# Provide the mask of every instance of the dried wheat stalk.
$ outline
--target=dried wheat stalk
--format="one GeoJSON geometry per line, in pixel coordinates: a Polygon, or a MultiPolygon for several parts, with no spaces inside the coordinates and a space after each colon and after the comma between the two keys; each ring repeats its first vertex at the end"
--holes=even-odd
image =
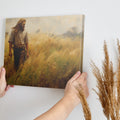
{"type": "Polygon", "coordinates": [[[91,63],[92,69],[94,75],[97,79],[97,83],[98,93],[95,89],[95,93],[96,92],[98,96],[100,101],[103,108],[103,111],[105,115],[108,120],[120,120],[120,113],[119,115],[120,107],[120,50],[119,39],[117,44],[118,46],[119,57],[118,58],[118,66],[117,71],[116,73],[118,74],[114,74],[113,69],[113,65],[112,61],[109,60],[109,56],[107,48],[106,42],[104,42],[104,50],[105,58],[103,62],[102,71],[101,73],[100,70],[97,66],[96,66],[94,62],[91,63]]]}
{"type": "Polygon", "coordinates": [[[80,99],[83,109],[85,120],[91,120],[91,113],[87,102],[86,99],[83,89],[81,85],[79,85],[79,88],[75,88],[78,90],[79,94],[78,95],[80,99]]]}

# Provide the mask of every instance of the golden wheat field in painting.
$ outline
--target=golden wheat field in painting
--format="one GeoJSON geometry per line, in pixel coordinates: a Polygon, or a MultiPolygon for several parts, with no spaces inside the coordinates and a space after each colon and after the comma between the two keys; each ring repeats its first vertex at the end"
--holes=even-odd
{"type": "MultiPolygon", "coordinates": [[[[34,18],[26,18],[26,24],[25,28],[28,33],[28,45],[29,57],[25,60],[24,64],[20,64],[19,69],[16,71],[14,68],[14,58],[13,49],[12,52],[12,57],[9,56],[9,41],[8,43],[10,36],[10,29],[6,29],[11,23],[12,28],[16,23],[14,20],[14,25],[10,21],[11,19],[7,21],[6,22],[6,27],[5,44],[4,65],[6,69],[7,73],[6,75],[8,84],[31,86],[47,87],[58,88],[64,88],[66,84],[66,83],[78,70],[82,70],[83,45],[83,15],[79,15],[73,16],[75,15],[71,16],[54,17],[49,20],[49,17],[43,17],[45,18],[41,23],[40,29],[36,27],[31,27],[35,30],[31,31],[33,30],[27,26],[33,26],[35,25],[29,22],[29,21],[34,18]],[[61,27],[63,24],[63,28],[59,27],[58,22],[55,22],[57,21],[61,22],[61,27]],[[68,24],[68,20],[71,18],[73,19],[68,24]],[[67,22],[67,26],[64,26],[66,22],[67,22]],[[46,24],[42,24],[44,23],[44,20],[46,24]],[[57,32],[57,29],[61,29],[59,30],[57,32]],[[53,23],[49,22],[48,21],[53,21],[51,22],[53,23]],[[62,19],[67,18],[64,20],[62,19]],[[28,25],[27,23],[28,20],[28,25]]],[[[43,19],[40,17],[39,21],[43,19]]],[[[16,19],[17,22],[20,19],[16,19]]],[[[34,21],[38,19],[36,17],[36,19],[34,21]]]]}

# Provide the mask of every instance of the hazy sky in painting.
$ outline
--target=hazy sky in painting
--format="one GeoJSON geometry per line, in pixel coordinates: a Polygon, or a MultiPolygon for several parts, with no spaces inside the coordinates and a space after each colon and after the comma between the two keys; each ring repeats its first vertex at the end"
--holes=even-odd
{"type": "MultiPolygon", "coordinates": [[[[67,15],[65,16],[57,16],[41,17],[34,17],[24,18],[26,19],[26,23],[25,30],[29,33],[34,33],[39,30],[42,32],[47,33],[62,34],[66,32],[71,28],[73,27],[77,27],[78,31],[78,32],[82,32],[83,16],[84,15],[67,15]]],[[[10,33],[12,27],[16,25],[17,21],[21,18],[8,18],[10,19],[6,19],[6,32],[9,32],[10,33]]]]}

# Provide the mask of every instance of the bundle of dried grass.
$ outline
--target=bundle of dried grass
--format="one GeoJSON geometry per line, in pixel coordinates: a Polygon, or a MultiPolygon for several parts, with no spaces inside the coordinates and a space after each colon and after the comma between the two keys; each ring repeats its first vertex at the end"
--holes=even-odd
{"type": "Polygon", "coordinates": [[[78,94],[82,105],[84,114],[85,120],[91,120],[91,113],[87,102],[86,99],[83,89],[81,85],[79,85],[79,88],[75,88],[78,90],[79,94],[78,94]]]}
{"type": "Polygon", "coordinates": [[[104,42],[104,50],[105,58],[103,62],[102,71],[101,73],[100,70],[100,69],[96,66],[94,62],[91,63],[93,73],[97,79],[97,83],[98,93],[95,89],[95,93],[96,92],[98,96],[100,101],[103,108],[103,111],[105,115],[108,120],[120,120],[120,116],[119,112],[120,110],[120,48],[119,39],[118,41],[118,45],[117,43],[119,55],[118,60],[118,66],[116,74],[113,71],[113,65],[112,61],[109,60],[109,56],[107,48],[106,42],[104,42]]]}

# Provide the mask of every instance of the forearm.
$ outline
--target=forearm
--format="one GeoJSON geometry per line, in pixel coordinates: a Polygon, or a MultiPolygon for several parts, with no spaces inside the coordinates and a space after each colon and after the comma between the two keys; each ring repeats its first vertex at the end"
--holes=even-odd
{"type": "Polygon", "coordinates": [[[26,47],[27,53],[28,51],[28,44],[27,42],[26,47]]]}
{"type": "Polygon", "coordinates": [[[9,54],[11,52],[12,44],[13,43],[9,43],[9,54]]]}
{"type": "Polygon", "coordinates": [[[73,100],[72,100],[67,97],[63,97],[59,102],[54,105],[51,109],[34,120],[65,120],[72,111],[76,106],[76,105],[73,100]]]}

